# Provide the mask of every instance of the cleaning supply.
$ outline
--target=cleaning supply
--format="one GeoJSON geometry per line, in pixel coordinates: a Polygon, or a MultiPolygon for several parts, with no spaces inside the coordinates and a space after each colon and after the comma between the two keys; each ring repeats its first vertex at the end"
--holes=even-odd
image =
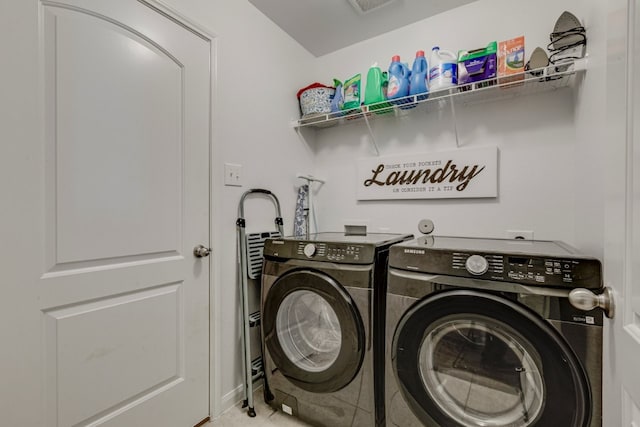
{"type": "Polygon", "coordinates": [[[508,83],[521,81],[524,79],[525,61],[525,39],[523,35],[509,40],[499,42],[498,49],[498,71],[499,83],[508,83]]]}
{"type": "Polygon", "coordinates": [[[388,79],[387,73],[384,73],[375,62],[370,68],[368,72],[367,77],[365,92],[364,104],[367,105],[375,104],[368,109],[373,110],[388,107],[389,103],[383,103],[385,100],[385,92],[387,91],[388,79]]]}
{"type": "Polygon", "coordinates": [[[298,91],[297,96],[299,101],[302,118],[306,118],[328,113],[331,113],[331,103],[335,94],[335,88],[316,82],[298,91]]]}
{"type": "Polygon", "coordinates": [[[387,91],[387,99],[391,100],[406,97],[409,95],[409,80],[410,72],[407,65],[400,62],[400,56],[396,55],[392,57],[392,61],[389,67],[389,81],[387,91]]]}
{"type": "Polygon", "coordinates": [[[428,64],[423,50],[418,50],[412,66],[411,72],[409,90],[409,95],[420,95],[416,98],[419,100],[423,100],[427,98],[429,89],[427,84],[428,80],[428,64]]]}
{"type": "Polygon", "coordinates": [[[469,51],[460,51],[458,55],[458,81],[460,85],[468,85],[460,88],[463,91],[494,85],[496,83],[497,67],[497,44],[495,41],[488,44],[486,48],[482,48],[469,51]]]}
{"type": "Polygon", "coordinates": [[[340,112],[343,102],[343,87],[342,82],[334,78],[335,95],[331,102],[330,108],[332,113],[340,112]]]}
{"type": "Polygon", "coordinates": [[[439,46],[433,46],[431,56],[431,61],[429,73],[429,88],[431,92],[433,92],[456,86],[458,82],[457,56],[452,52],[445,50],[440,50],[439,46]]]}
{"type": "Polygon", "coordinates": [[[344,86],[344,100],[342,108],[344,110],[350,110],[355,109],[360,107],[360,96],[361,74],[358,74],[353,77],[345,81],[344,86]]]}

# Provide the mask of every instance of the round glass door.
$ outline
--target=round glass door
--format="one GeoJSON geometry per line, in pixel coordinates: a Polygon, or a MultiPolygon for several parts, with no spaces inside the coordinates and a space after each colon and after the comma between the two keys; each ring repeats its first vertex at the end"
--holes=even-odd
{"type": "Polygon", "coordinates": [[[456,427],[545,427],[553,425],[568,427],[588,427],[591,415],[591,393],[585,373],[577,358],[562,336],[537,314],[513,301],[494,294],[460,289],[433,294],[415,304],[403,317],[397,326],[392,345],[392,364],[399,387],[405,401],[415,415],[425,426],[456,427]]]}
{"type": "Polygon", "coordinates": [[[543,408],[544,382],[540,366],[540,359],[532,345],[509,326],[483,316],[461,315],[444,318],[426,332],[419,354],[420,377],[431,399],[453,420],[463,425],[492,427],[505,426],[529,426],[540,414],[543,408]]]}
{"type": "Polygon", "coordinates": [[[339,354],[341,345],[341,329],[339,320],[335,312],[327,301],[317,293],[306,290],[292,292],[286,296],[280,305],[276,319],[276,328],[278,339],[286,356],[301,369],[312,372],[320,372],[329,368],[336,360],[339,354]]]}
{"type": "Polygon", "coordinates": [[[357,374],[363,361],[365,350],[365,337],[364,326],[357,307],[348,292],[328,274],[312,270],[302,269],[287,273],[276,280],[267,293],[262,308],[262,316],[265,345],[275,365],[288,380],[304,390],[321,393],[337,391],[350,383],[357,374]]]}

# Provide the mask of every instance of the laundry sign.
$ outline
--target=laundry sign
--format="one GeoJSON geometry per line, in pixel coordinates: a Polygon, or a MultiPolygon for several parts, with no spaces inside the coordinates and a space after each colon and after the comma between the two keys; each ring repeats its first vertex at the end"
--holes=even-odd
{"type": "Polygon", "coordinates": [[[462,149],[430,153],[385,157],[360,158],[357,162],[357,200],[416,199],[462,198],[482,198],[497,197],[497,147],[482,147],[484,148],[462,149]]]}

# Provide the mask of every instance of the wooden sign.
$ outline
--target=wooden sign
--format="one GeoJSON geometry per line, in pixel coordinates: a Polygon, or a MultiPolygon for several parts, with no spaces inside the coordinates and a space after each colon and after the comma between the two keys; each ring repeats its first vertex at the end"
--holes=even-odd
{"type": "Polygon", "coordinates": [[[466,198],[497,198],[497,147],[483,147],[430,153],[385,157],[362,158],[357,160],[357,200],[466,198]]]}

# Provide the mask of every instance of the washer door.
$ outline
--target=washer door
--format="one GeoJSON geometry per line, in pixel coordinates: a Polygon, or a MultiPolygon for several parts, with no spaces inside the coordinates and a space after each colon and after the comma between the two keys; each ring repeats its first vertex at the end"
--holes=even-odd
{"type": "Polygon", "coordinates": [[[365,336],[363,323],[354,302],[344,288],[329,276],[319,272],[307,270],[299,270],[287,274],[278,279],[271,287],[265,299],[262,313],[265,341],[266,346],[274,363],[286,378],[299,387],[308,391],[320,393],[337,391],[350,383],[360,369],[365,350],[365,336]]]}
{"type": "Polygon", "coordinates": [[[495,295],[468,290],[455,290],[432,295],[414,305],[403,317],[397,327],[392,345],[392,365],[402,393],[409,407],[425,426],[460,427],[511,427],[542,426],[585,427],[590,423],[591,395],[585,373],[574,353],[559,334],[543,319],[519,304],[495,295]]]}

